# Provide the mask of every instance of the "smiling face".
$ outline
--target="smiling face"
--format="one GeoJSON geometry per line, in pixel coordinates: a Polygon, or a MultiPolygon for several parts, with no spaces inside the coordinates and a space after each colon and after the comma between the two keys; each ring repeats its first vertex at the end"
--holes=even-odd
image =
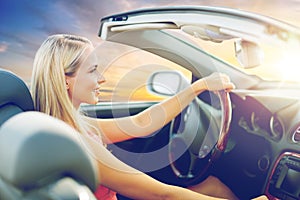
{"type": "Polygon", "coordinates": [[[79,107],[81,103],[96,104],[99,100],[100,88],[100,84],[105,82],[104,78],[99,71],[96,57],[93,53],[94,48],[91,46],[86,49],[82,57],[82,60],[79,68],[74,76],[66,76],[66,82],[69,96],[75,108],[79,107]]]}

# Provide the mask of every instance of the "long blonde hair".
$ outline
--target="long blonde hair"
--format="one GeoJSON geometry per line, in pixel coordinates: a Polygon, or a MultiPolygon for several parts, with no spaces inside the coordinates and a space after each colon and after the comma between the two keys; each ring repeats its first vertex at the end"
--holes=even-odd
{"type": "Polygon", "coordinates": [[[74,76],[80,66],[82,59],[82,55],[87,48],[92,45],[90,41],[83,37],[64,34],[56,34],[48,37],[42,44],[36,53],[33,65],[33,70],[31,82],[31,90],[35,107],[36,110],[60,119],[72,126],[80,132],[84,131],[83,124],[80,119],[78,111],[75,109],[68,95],[65,76],[74,76]]]}

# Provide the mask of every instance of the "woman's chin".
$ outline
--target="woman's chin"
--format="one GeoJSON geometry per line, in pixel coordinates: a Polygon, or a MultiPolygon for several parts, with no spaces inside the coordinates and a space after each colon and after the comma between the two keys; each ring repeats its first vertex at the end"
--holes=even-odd
{"type": "Polygon", "coordinates": [[[94,104],[97,104],[100,100],[97,96],[94,100],[94,104]]]}

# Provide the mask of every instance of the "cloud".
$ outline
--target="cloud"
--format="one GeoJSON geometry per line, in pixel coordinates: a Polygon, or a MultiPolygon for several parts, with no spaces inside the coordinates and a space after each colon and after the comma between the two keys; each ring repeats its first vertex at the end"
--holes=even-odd
{"type": "Polygon", "coordinates": [[[40,42],[36,40],[37,35],[31,35],[30,33],[26,34],[27,33],[21,34],[13,32],[1,32],[0,30],[0,34],[3,39],[4,37],[4,42],[2,42],[2,44],[7,45],[6,52],[11,52],[23,55],[24,56],[31,58],[34,56],[35,52],[39,46],[40,44],[40,42]]]}
{"type": "Polygon", "coordinates": [[[0,53],[5,52],[7,50],[8,46],[8,44],[4,42],[0,43],[0,53]]]}

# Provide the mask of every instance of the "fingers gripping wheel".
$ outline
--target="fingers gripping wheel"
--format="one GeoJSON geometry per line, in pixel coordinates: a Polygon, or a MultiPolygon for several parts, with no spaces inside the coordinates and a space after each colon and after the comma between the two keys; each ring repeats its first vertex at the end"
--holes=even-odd
{"type": "Polygon", "coordinates": [[[208,170],[215,160],[217,160],[221,154],[225,151],[229,134],[228,130],[230,125],[232,112],[230,97],[228,93],[224,91],[218,91],[214,97],[217,101],[218,106],[213,103],[207,104],[197,98],[178,116],[172,121],[170,132],[169,155],[170,164],[173,171],[178,178],[183,179],[184,183],[183,184],[189,185],[194,182],[198,182],[206,177],[208,170]]]}

